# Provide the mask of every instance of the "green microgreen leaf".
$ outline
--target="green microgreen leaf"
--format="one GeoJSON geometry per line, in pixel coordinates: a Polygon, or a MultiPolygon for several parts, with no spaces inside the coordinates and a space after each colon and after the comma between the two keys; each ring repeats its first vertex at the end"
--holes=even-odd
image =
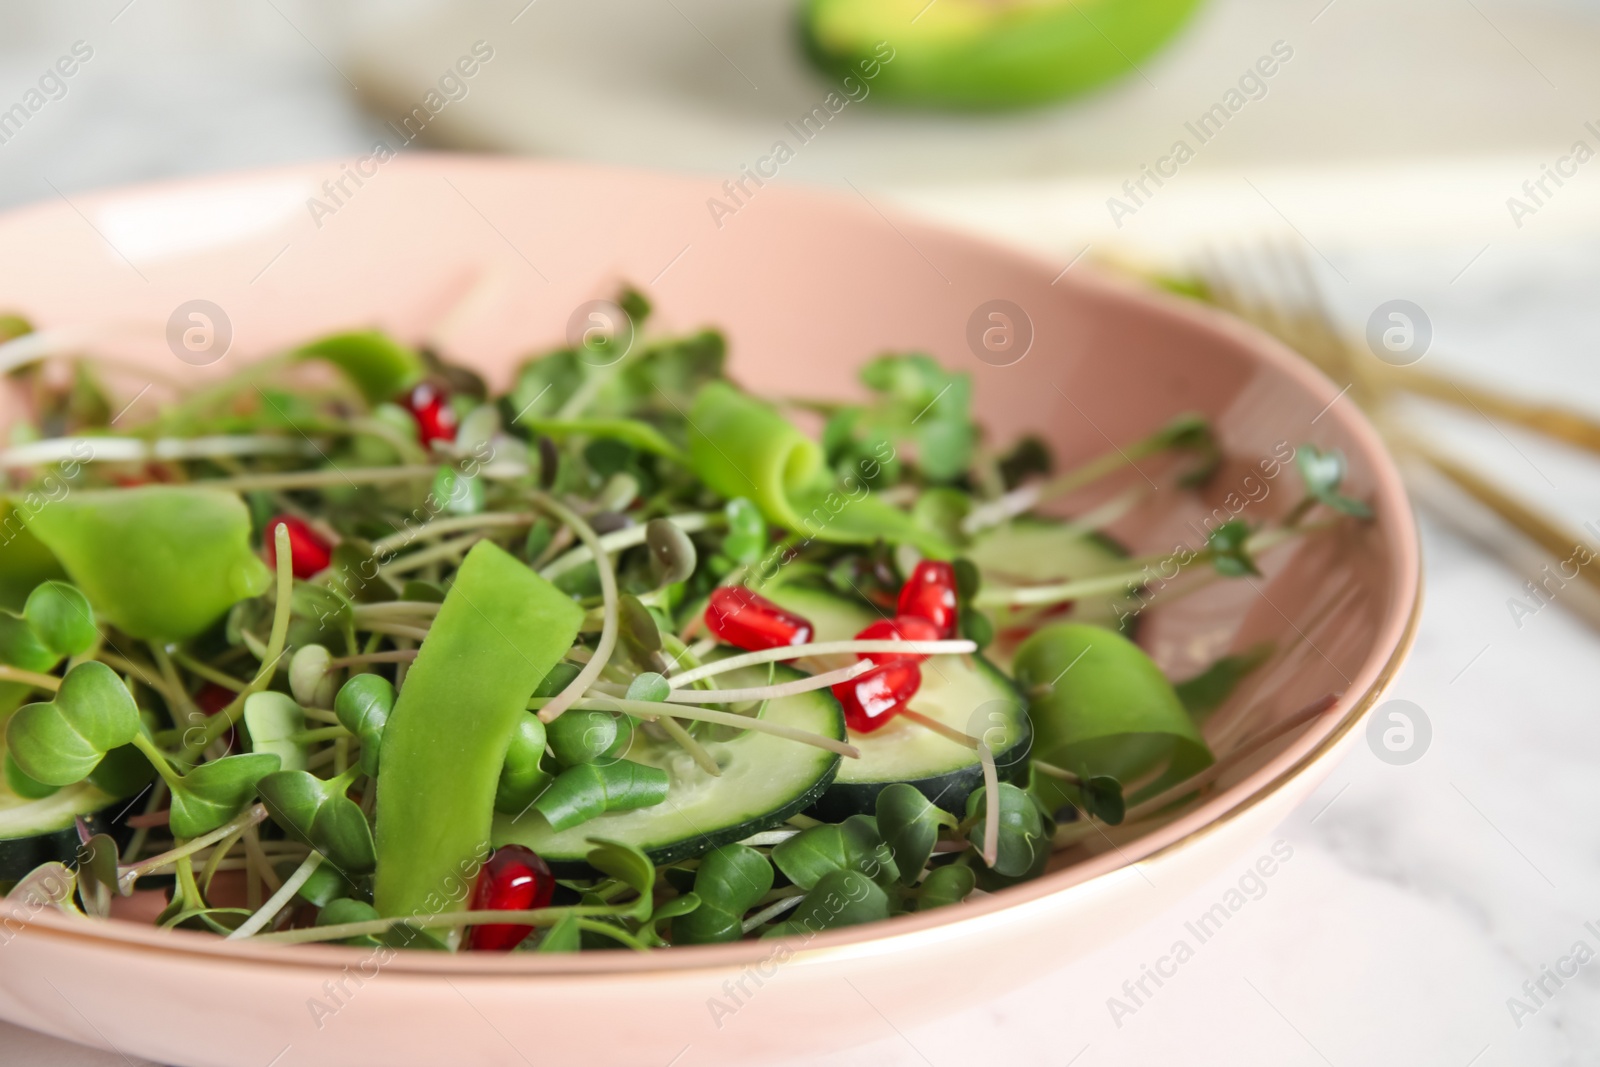
{"type": "Polygon", "coordinates": [[[1088,814],[1110,825],[1119,825],[1125,817],[1126,806],[1121,783],[1117,778],[1106,775],[1085,777],[1079,789],[1084,808],[1088,814]]]}
{"type": "MultiPolygon", "coordinates": [[[[620,759],[606,763],[586,763],[563,770],[535,802],[534,809],[544,816],[553,829],[560,831],[573,827],[609,811],[625,811],[660,804],[666,797],[670,778],[664,770],[620,759]]],[[[574,713],[569,710],[562,718],[574,713]]]]}
{"type": "Polygon", "coordinates": [[[258,784],[263,777],[276,771],[280,763],[278,755],[266,753],[250,753],[229,756],[198,766],[170,785],[172,790],[170,825],[174,836],[182,838],[196,837],[216,829],[235,816],[256,794],[258,784]]]}
{"type": "Polygon", "coordinates": [[[344,794],[346,779],[322,780],[305,771],[288,770],[266,774],[256,785],[270,816],[294,838],[321,851],[333,865],[348,876],[367,873],[375,869],[374,841],[369,822],[358,806],[344,794]]]}
{"type": "Polygon", "coordinates": [[[550,751],[562,766],[570,768],[590,763],[604,756],[618,755],[625,750],[631,738],[631,721],[606,711],[595,709],[571,709],[546,726],[546,735],[550,751]]]}
{"type": "Polygon", "coordinates": [[[387,679],[375,674],[357,674],[346,681],[335,698],[334,709],[340,724],[355,734],[361,744],[361,765],[364,772],[374,777],[378,774],[381,739],[397,698],[396,690],[387,679]]]}
{"type": "Polygon", "coordinates": [[[727,522],[727,534],[721,546],[721,553],[736,563],[749,565],[756,562],[768,546],[768,529],[765,520],[757,506],[747,498],[737,496],[724,506],[724,512],[727,522]]]}
{"type": "Polygon", "coordinates": [[[274,691],[253,693],[246,698],[243,709],[243,719],[249,732],[252,750],[259,753],[270,753],[278,756],[282,770],[303,770],[307,768],[308,746],[292,739],[294,735],[305,730],[306,718],[304,709],[288,695],[274,691]]]}
{"type": "MultiPolygon", "coordinates": [[[[993,871],[1004,876],[1021,876],[1032,870],[1042,857],[1048,857],[1051,845],[1040,811],[1032,798],[1024,791],[1008,783],[999,783],[1000,814],[998,844],[993,871]]],[[[981,787],[968,796],[967,807],[968,839],[975,851],[981,855],[986,845],[986,819],[988,792],[986,787],[981,787]]]]}
{"type": "Polygon", "coordinates": [[[1347,463],[1344,455],[1338,448],[1324,452],[1309,444],[1303,444],[1296,451],[1295,459],[1308,495],[1336,511],[1359,518],[1371,518],[1371,508],[1365,503],[1343,495],[1339,490],[1347,471],[1347,463]]]}
{"type": "Polygon", "coordinates": [[[1241,681],[1271,657],[1275,646],[1270,642],[1260,642],[1244,652],[1221,657],[1200,673],[1174,686],[1174,690],[1190,715],[1201,719],[1221,705],[1232,693],[1241,681]]]}
{"type": "Polygon", "coordinates": [[[628,687],[626,699],[649,702],[664,702],[672,691],[670,684],[663,675],[653,672],[645,672],[635,677],[628,687]]]}
{"type": "Polygon", "coordinates": [[[814,933],[823,930],[877,921],[888,918],[892,910],[890,899],[883,889],[865,874],[857,870],[832,870],[821,877],[792,912],[789,920],[775,927],[765,936],[814,933]]]}
{"type": "Polygon", "coordinates": [[[809,891],[829,872],[847,870],[861,871],[874,880],[892,882],[899,874],[893,855],[880,836],[875,819],[865,815],[855,815],[838,824],[825,824],[810,828],[776,846],[772,852],[772,861],[793,883],[809,891]]]}
{"type": "Polygon", "coordinates": [[[908,886],[916,883],[932,854],[941,826],[953,827],[957,824],[954,818],[931,803],[918,789],[906,783],[892,783],[880,791],[876,800],[876,826],[893,857],[901,883],[908,886]]]}
{"type": "Polygon", "coordinates": [[[596,837],[589,840],[592,846],[585,859],[591,866],[633,890],[639,896],[629,916],[641,922],[648,920],[653,909],[653,891],[655,880],[655,866],[643,852],[631,844],[596,837]]]}
{"type": "Polygon", "coordinates": [[[40,782],[28,775],[18,766],[10,753],[6,752],[3,757],[4,777],[8,789],[18,797],[26,799],[42,799],[57,793],[61,787],[40,782]]]}
{"type": "Polygon", "coordinates": [[[672,924],[673,944],[703,944],[732,942],[743,937],[742,916],[771,890],[774,879],[773,867],[765,856],[747,845],[733,844],[715,849],[705,855],[695,875],[694,894],[700,901],[700,908],[672,924]]]}
{"type": "Polygon", "coordinates": [[[354,331],[330,336],[304,346],[295,352],[296,359],[315,359],[330,363],[346,375],[372,404],[391,399],[421,380],[425,371],[425,365],[420,355],[413,349],[378,331],[354,331]]]}
{"type": "Polygon", "coordinates": [[[93,611],[87,598],[77,587],[65,582],[49,581],[36,587],[25,602],[24,617],[42,644],[61,657],[77,656],[89,650],[95,643],[98,633],[93,611]]]}
{"type": "Polygon", "coordinates": [[[561,917],[544,935],[535,951],[548,953],[559,952],[578,952],[581,948],[581,929],[577,915],[568,914],[561,917]]]}
{"type": "MultiPolygon", "coordinates": [[[[316,921],[316,926],[331,926],[380,919],[379,914],[372,905],[347,897],[340,897],[323,902],[316,921]]],[[[380,941],[372,935],[359,935],[344,939],[339,943],[364,947],[377,947],[380,941]]],[[[318,872],[329,869],[325,863],[318,872]]],[[[337,872],[331,872],[334,878],[339,878],[337,872]]]]}
{"type": "Polygon", "coordinates": [[[959,903],[967,898],[976,887],[976,875],[970,867],[960,864],[951,864],[932,870],[923,881],[916,897],[916,907],[919,912],[959,903]]]}
{"type": "Polygon", "coordinates": [[[497,785],[495,807],[497,811],[515,816],[524,813],[551,781],[551,775],[541,767],[547,736],[545,725],[535,715],[529,714],[522,718],[513,732],[497,785]]]}
{"type": "Polygon", "coordinates": [[[659,587],[683,582],[693,574],[698,561],[697,551],[692,540],[679,526],[669,520],[658,518],[650,521],[646,527],[646,543],[651,555],[652,572],[659,587]]]}
{"type": "Polygon", "coordinates": [[[130,742],[141,729],[137,707],[124,682],[108,667],[97,661],[88,661],[71,668],[52,701],[28,704],[14,712],[6,730],[7,749],[23,772],[42,784],[60,786],[74,784],[87,776],[110,750],[130,742]]]}
{"type": "Polygon", "coordinates": [[[1233,520],[1221,525],[1211,532],[1207,539],[1207,545],[1212,563],[1218,573],[1226,577],[1239,577],[1247,575],[1260,575],[1260,571],[1248,551],[1248,542],[1253,532],[1243,520],[1233,520]]]}
{"type": "Polygon", "coordinates": [[[0,611],[0,662],[25,670],[40,673],[52,671],[60,661],[61,655],[51,650],[26,619],[0,611]]]}

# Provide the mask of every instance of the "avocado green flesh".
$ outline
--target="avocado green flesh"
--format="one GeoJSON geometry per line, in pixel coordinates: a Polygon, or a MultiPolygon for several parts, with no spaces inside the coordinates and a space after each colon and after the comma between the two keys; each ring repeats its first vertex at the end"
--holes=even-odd
{"type": "Polygon", "coordinates": [[[997,107],[1040,103],[1080,93],[1127,74],[1183,27],[1200,0],[933,0],[809,0],[803,13],[803,43],[816,64],[838,77],[852,76],[874,94],[906,102],[956,107],[997,107]]]}
{"type": "MultiPolygon", "coordinates": [[[[585,873],[590,838],[604,838],[636,845],[660,865],[677,861],[771,828],[811,806],[833,780],[842,758],[834,752],[766,733],[719,728],[697,733],[697,738],[719,765],[721,777],[710,776],[674,741],[652,739],[641,729],[623,758],[667,770],[671,778],[666,802],[646,808],[605,814],[563,831],[554,831],[542,815],[531,809],[519,816],[496,815],[491,837],[494,846],[517,842],[536,851],[560,877],[585,873]]],[[[825,690],[769,701],[759,717],[842,741],[845,737],[844,721],[837,702],[825,690]]],[[[751,668],[716,676],[720,688],[751,687],[801,678],[801,672],[781,666],[769,676],[768,670],[751,668]]]]}
{"type": "MultiPolygon", "coordinates": [[[[872,733],[850,735],[850,741],[861,751],[861,758],[844,760],[834,783],[811,813],[829,821],[875,810],[877,792],[892,782],[910,782],[939,806],[953,812],[963,811],[967,795],[983,782],[982,765],[974,751],[919,723],[900,716],[872,733]]],[[[960,732],[983,737],[990,743],[1003,780],[1015,780],[1025,775],[1032,731],[1023,700],[1009,679],[980,656],[932,656],[921,665],[922,684],[910,707],[960,732]]],[[[769,595],[782,606],[803,615],[813,624],[815,641],[848,640],[877,617],[871,610],[828,592],[798,587],[782,587],[769,595]]]]}

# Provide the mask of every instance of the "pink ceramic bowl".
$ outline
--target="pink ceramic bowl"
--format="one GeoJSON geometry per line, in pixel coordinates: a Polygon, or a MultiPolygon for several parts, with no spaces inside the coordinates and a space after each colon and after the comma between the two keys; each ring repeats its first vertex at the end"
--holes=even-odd
{"type": "Polygon", "coordinates": [[[860,198],[754,185],[734,212],[710,210],[709,197],[731,204],[719,178],[660,175],[511,160],[411,156],[384,163],[311,165],[56,200],[0,218],[0,302],[48,329],[110,326],[102,343],[161,377],[207,374],[175,359],[162,336],[174,308],[194,299],[213,301],[232,323],[225,368],[317,333],[369,323],[439,347],[502,378],[521,354],[560,342],[575,308],[629,280],[647,288],[666,328],[719,323],[730,337],[734,373],[750,386],[777,394],[851,393],[858,362],[885,349],[921,349],[974,374],[980,415],[997,439],[1038,432],[1068,461],[1138,438],[1180,410],[1213,416],[1231,460],[1205,498],[1164,488],[1115,530],[1137,551],[1170,549],[1216,508],[1260,519],[1293,505],[1293,472],[1263,483],[1254,464],[1286,443],[1342,448],[1350,460],[1350,490],[1372,502],[1377,518],[1275,555],[1266,578],[1224,585],[1150,613],[1140,639],[1178,676],[1228,650],[1273,638],[1281,654],[1207,724],[1219,753],[1331,693],[1331,710],[1276,740],[1197,800],[1161,821],[1125,827],[1059,855],[1052,874],[960,907],[825,934],[802,946],[765,943],[564,957],[407,954],[380,963],[362,949],[239,944],[133,924],[13,914],[0,929],[0,1016],[35,1029],[171,1064],[246,1067],[304,1065],[580,1062],[592,1067],[683,1064],[749,1064],[843,1044],[934,1015],[977,990],[1001,991],[1046,972],[1147,917],[1250,849],[1326,776],[1399,666],[1417,619],[1419,566],[1413,519],[1394,468],[1370,426],[1333,385],[1273,341],[1199,305],[1035,258],[883,213],[860,198]],[[995,353],[980,338],[993,300],[1010,301],[1016,336],[995,353]]]}

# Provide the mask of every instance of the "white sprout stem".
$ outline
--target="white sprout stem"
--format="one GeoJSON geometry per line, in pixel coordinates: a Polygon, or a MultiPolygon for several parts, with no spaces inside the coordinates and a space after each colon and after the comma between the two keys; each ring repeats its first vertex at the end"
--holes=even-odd
{"type": "Polygon", "coordinates": [[[616,645],[619,627],[618,592],[615,573],[605,547],[591,526],[573,511],[545,494],[539,494],[534,501],[575,532],[596,562],[601,587],[604,615],[601,633],[591,659],[561,693],[548,702],[539,713],[539,719],[548,724],[579,700],[598,679],[607,664],[616,645]]]}
{"type": "Polygon", "coordinates": [[[468,549],[486,536],[482,531],[472,531],[455,538],[442,541],[383,565],[381,569],[384,576],[392,576],[417,570],[429,564],[450,559],[468,549]]]}
{"type": "Polygon", "coordinates": [[[221,478],[196,480],[192,485],[237,491],[310,489],[330,487],[373,485],[412,480],[432,480],[439,471],[438,465],[408,465],[399,466],[313,470],[250,474],[221,478]]]}
{"type": "MultiPolygon", "coordinates": [[[[1032,605],[1049,604],[1099,594],[1120,592],[1130,586],[1143,585],[1150,577],[1150,566],[1178,560],[1178,555],[1172,553],[1126,561],[1139,569],[1122,570],[1116,573],[1035,586],[1013,587],[987,587],[980,590],[973,601],[979,606],[1032,605]]],[[[1323,528],[1310,526],[1277,528],[1260,531],[1247,540],[1244,550],[1250,556],[1260,555],[1304,533],[1323,528]]],[[[1200,552],[1196,552],[1190,564],[1205,558],[1200,552]]]]}
{"type": "Polygon", "coordinates": [[[275,918],[324,861],[323,854],[314,850],[307,857],[261,908],[227,936],[226,940],[239,940],[253,936],[275,918]]]}
{"type": "MultiPolygon", "coordinates": [[[[849,758],[860,758],[859,750],[855,746],[825,736],[757,717],[693,706],[602,697],[576,701],[570,706],[582,710],[620,711],[633,717],[651,721],[666,716],[710,722],[716,724],[765,733],[836,752],[849,758]]],[[[530,708],[541,703],[537,700],[530,703],[530,708]]]]}
{"type": "Polygon", "coordinates": [[[797,894],[783,898],[745,920],[742,924],[742,932],[747,934],[766,923],[797,906],[804,898],[804,894],[797,894]]]}
{"type": "Polygon", "coordinates": [[[998,855],[1001,806],[1000,802],[998,772],[992,753],[986,743],[980,740],[976,748],[982,767],[985,786],[985,834],[982,855],[983,862],[992,869],[995,865],[998,855]]]}
{"type": "Polygon", "coordinates": [[[977,651],[977,643],[968,640],[905,641],[886,640],[852,640],[848,641],[816,642],[755,651],[712,662],[668,678],[669,684],[676,689],[713,676],[746,667],[813,656],[866,653],[907,653],[928,655],[947,654],[969,654],[977,651]]]}
{"type": "Polygon", "coordinates": [[[531,525],[536,519],[531,513],[489,512],[476,515],[438,519],[408,530],[404,530],[373,542],[371,554],[375,557],[386,556],[399,551],[418,540],[485,527],[505,526],[510,527],[531,525]]]}
{"type": "Polygon", "coordinates": [[[430,618],[437,615],[441,604],[429,601],[389,601],[385,602],[355,605],[353,611],[354,618],[358,621],[368,620],[405,619],[419,616],[430,618]]]}
{"type": "Polygon", "coordinates": [[[751,847],[761,847],[777,845],[801,833],[799,829],[790,828],[764,831],[753,835],[737,843],[751,847]]]}
{"type": "Polygon", "coordinates": [[[135,462],[268,455],[312,456],[317,454],[313,446],[304,440],[262,435],[200,437],[187,439],[162,438],[152,441],[123,437],[66,437],[46,439],[16,446],[0,453],[0,468],[20,469],[61,462],[135,462]]]}
{"type": "Polygon", "coordinates": [[[421,642],[428,636],[429,630],[425,628],[385,621],[363,620],[358,627],[362,631],[394,637],[405,638],[421,642]]]}
{"type": "MultiPolygon", "coordinates": [[[[586,543],[562,555],[541,570],[541,576],[547,579],[553,579],[595,559],[594,549],[586,543]]],[[[646,539],[646,525],[638,525],[611,532],[598,538],[598,543],[609,553],[615,553],[644,543],[646,539]]],[[[687,513],[664,517],[686,534],[703,530],[720,520],[720,516],[703,513],[687,513]]]]}
{"type": "Polygon", "coordinates": [[[125,895],[131,893],[138,878],[167,866],[187,855],[192,855],[226,838],[259,824],[267,818],[268,812],[264,805],[256,804],[214,831],[193,839],[174,849],[123,868],[118,875],[118,889],[125,895]]]}
{"type": "Polygon", "coordinates": [[[774,685],[758,687],[702,690],[676,689],[668,697],[666,703],[717,704],[779,699],[829,687],[856,678],[878,666],[867,659],[845,668],[774,685]]]}

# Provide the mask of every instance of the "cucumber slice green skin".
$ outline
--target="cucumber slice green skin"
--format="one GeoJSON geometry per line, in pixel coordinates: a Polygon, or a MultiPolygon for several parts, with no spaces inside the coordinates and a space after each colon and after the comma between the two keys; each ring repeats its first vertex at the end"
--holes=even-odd
{"type": "Polygon", "coordinates": [[[73,816],[82,816],[92,833],[107,833],[122,847],[131,835],[131,829],[116,819],[128,805],[128,800],[116,800],[88,785],[72,786],[42,800],[21,802],[0,783],[0,835],[0,866],[0,883],[17,881],[44,862],[58,861],[70,867],[75,866],[80,844],[73,816]],[[38,823],[27,825],[32,813],[38,813],[38,823]]]}
{"type": "MultiPolygon", "coordinates": [[[[666,801],[653,807],[599,816],[567,831],[554,833],[537,812],[495,817],[492,844],[519,843],[535,850],[561,879],[595,876],[585,859],[591,836],[620,840],[639,847],[657,866],[675,863],[772,828],[811,807],[833,785],[842,757],[832,752],[765,734],[746,732],[725,741],[700,739],[726,772],[724,778],[711,780],[672,742],[652,742],[636,731],[643,748],[636,745],[625,758],[665,767],[675,776],[666,801]],[[751,781],[771,782],[775,758],[789,771],[789,785],[763,797],[747,788],[751,781]],[[695,790],[715,790],[718,783],[727,783],[731,796],[716,805],[722,813],[707,817],[695,790]],[[740,763],[748,776],[740,778],[740,763]]],[[[842,741],[846,734],[842,710],[826,689],[770,702],[761,714],[842,741]]],[[[766,670],[745,670],[718,677],[723,686],[764,685],[769,680],[766,670]]],[[[773,673],[774,683],[804,677],[792,668],[779,667],[773,673]]]]}
{"type": "MultiPolygon", "coordinates": [[[[876,732],[849,738],[863,753],[863,760],[843,763],[836,780],[807,815],[834,823],[853,814],[874,814],[878,792],[895,781],[911,784],[942,809],[963,816],[968,795],[983,784],[983,771],[976,755],[912,722],[893,723],[876,732]],[[892,746],[903,746],[908,758],[896,759],[892,746]]],[[[1018,782],[1026,778],[1033,735],[1025,698],[1007,676],[981,655],[933,657],[923,664],[923,711],[957,730],[973,734],[1002,726],[1004,739],[994,757],[1002,780],[1018,782]],[[1001,721],[990,720],[989,712],[998,712],[1001,721]]],[[[815,626],[815,641],[847,640],[878,616],[872,609],[828,591],[789,585],[766,593],[777,603],[806,617],[815,626]]]]}

